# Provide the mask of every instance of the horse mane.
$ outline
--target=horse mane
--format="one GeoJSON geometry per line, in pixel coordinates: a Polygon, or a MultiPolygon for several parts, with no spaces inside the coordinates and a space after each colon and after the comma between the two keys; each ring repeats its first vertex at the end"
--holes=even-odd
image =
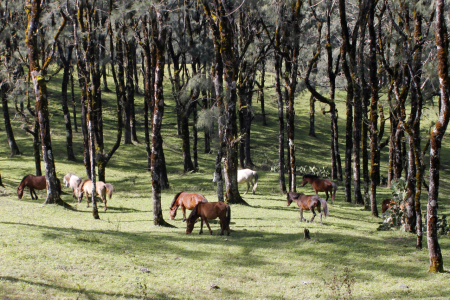
{"type": "Polygon", "coordinates": [[[177,200],[180,194],[184,192],[185,191],[182,191],[177,194],[175,196],[172,202],[171,203],[170,207],[171,209],[177,200]]]}
{"type": "Polygon", "coordinates": [[[198,209],[198,206],[202,203],[200,203],[196,205],[192,211],[187,219],[187,222],[194,222],[196,220],[198,212],[197,213],[198,209]]]}
{"type": "Polygon", "coordinates": [[[320,178],[316,175],[312,174],[307,174],[303,175],[303,178],[309,178],[313,179],[320,178]]]}

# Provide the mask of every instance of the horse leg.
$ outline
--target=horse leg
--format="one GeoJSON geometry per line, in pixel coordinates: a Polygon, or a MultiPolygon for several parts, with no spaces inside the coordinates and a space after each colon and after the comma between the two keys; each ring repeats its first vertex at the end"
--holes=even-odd
{"type": "Polygon", "coordinates": [[[201,217],[201,228],[199,234],[199,235],[203,233],[203,219],[205,218],[201,217]]]}
{"type": "Polygon", "coordinates": [[[316,215],[315,210],[314,212],[314,207],[311,207],[310,210],[313,214],[313,215],[310,221],[308,222],[312,223],[313,222],[316,215]]]}
{"type": "Polygon", "coordinates": [[[220,225],[221,229],[220,236],[224,235],[225,219],[226,218],[220,218],[220,225]]]}
{"type": "Polygon", "coordinates": [[[322,218],[322,214],[320,211],[320,221],[321,225],[323,225],[322,218]]]}
{"type": "Polygon", "coordinates": [[[205,218],[205,222],[210,232],[210,235],[212,235],[212,231],[209,224],[207,220],[207,218],[205,218]]]}
{"type": "Polygon", "coordinates": [[[186,220],[186,216],[185,207],[182,205],[181,207],[183,215],[182,223],[183,222],[187,221],[186,220]]]}
{"type": "Polygon", "coordinates": [[[33,198],[33,193],[34,189],[30,188],[29,187],[30,193],[32,200],[35,200],[34,196],[33,198]]]}
{"type": "Polygon", "coordinates": [[[303,222],[304,219],[306,222],[306,220],[303,216],[303,208],[300,208],[300,222],[303,222]]]}
{"type": "Polygon", "coordinates": [[[329,191],[325,191],[326,195],[326,201],[327,201],[329,197],[328,192],[329,191]]]}
{"type": "Polygon", "coordinates": [[[104,204],[104,211],[108,210],[107,209],[106,194],[103,200],[102,198],[102,200],[104,204]]]}
{"type": "Polygon", "coordinates": [[[247,191],[243,194],[246,195],[247,194],[250,186],[248,181],[246,182],[247,184],[247,191]]]}

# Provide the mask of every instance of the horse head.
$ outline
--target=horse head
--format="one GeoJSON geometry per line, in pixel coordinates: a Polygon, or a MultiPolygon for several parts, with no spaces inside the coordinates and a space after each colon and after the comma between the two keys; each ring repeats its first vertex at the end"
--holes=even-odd
{"type": "Polygon", "coordinates": [[[193,230],[194,226],[195,223],[198,217],[199,217],[197,211],[198,213],[198,208],[199,204],[197,204],[194,208],[189,216],[186,221],[187,225],[186,232],[186,234],[191,234],[193,230]]]}
{"type": "Polygon", "coordinates": [[[170,208],[170,220],[174,220],[174,219],[176,216],[176,214],[178,206],[174,206],[170,208]]]}
{"type": "Polygon", "coordinates": [[[22,199],[24,190],[24,188],[20,186],[17,188],[18,199],[20,199],[18,200],[22,199]]]}
{"type": "Polygon", "coordinates": [[[193,230],[195,222],[195,220],[192,220],[188,219],[187,222],[186,234],[191,234],[193,230]]]}
{"type": "Polygon", "coordinates": [[[287,193],[287,206],[291,206],[290,205],[293,201],[290,195],[290,193],[287,193]]]}
{"type": "Polygon", "coordinates": [[[85,181],[81,181],[77,187],[76,187],[74,192],[78,200],[78,203],[80,203],[83,197],[84,191],[84,184],[85,184],[87,180],[83,180],[85,181]]]}

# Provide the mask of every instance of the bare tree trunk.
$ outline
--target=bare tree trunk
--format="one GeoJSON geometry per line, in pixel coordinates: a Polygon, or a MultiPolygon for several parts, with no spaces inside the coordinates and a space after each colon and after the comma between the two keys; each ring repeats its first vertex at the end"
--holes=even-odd
{"type": "Polygon", "coordinates": [[[427,241],[430,260],[430,265],[429,272],[444,272],[443,259],[438,239],[437,230],[437,214],[439,190],[439,184],[440,154],[442,139],[445,133],[449,121],[450,113],[449,99],[450,93],[448,54],[448,43],[447,28],[445,22],[445,4],[444,0],[436,0],[436,40],[439,78],[440,84],[439,88],[440,96],[440,111],[439,118],[430,134],[430,177],[429,192],[427,208],[427,241]]]}
{"type": "Polygon", "coordinates": [[[376,4],[375,0],[369,0],[368,22],[369,38],[370,39],[369,46],[369,83],[371,90],[370,120],[370,132],[371,140],[370,144],[371,148],[371,182],[370,199],[372,215],[378,217],[378,212],[376,202],[376,188],[377,184],[376,179],[376,172],[377,166],[376,166],[378,151],[378,121],[378,80],[377,71],[376,42],[376,36],[374,19],[375,15],[375,8],[376,4]]]}
{"type": "MultiPolygon", "coordinates": [[[[280,81],[281,65],[281,58],[278,54],[275,57],[275,89],[277,98],[278,108],[278,123],[279,127],[278,136],[278,148],[279,166],[278,164],[279,170],[279,179],[280,191],[283,195],[287,193],[285,179],[285,174],[284,143],[285,143],[284,138],[284,118],[283,103],[281,87],[280,81]]],[[[280,38],[277,34],[276,41],[278,47],[279,41],[280,38]]]]}
{"type": "Polygon", "coordinates": [[[0,88],[0,90],[2,94],[2,106],[5,125],[5,129],[7,136],[8,143],[10,147],[10,152],[12,156],[21,154],[20,153],[20,152],[14,137],[14,135],[10,121],[10,118],[8,109],[7,94],[6,94],[8,89],[7,84],[2,84],[0,88]]]}
{"type": "Polygon", "coordinates": [[[315,130],[315,99],[313,95],[311,95],[310,98],[310,106],[309,117],[310,123],[309,136],[314,137],[316,137],[315,130]]]}
{"type": "Polygon", "coordinates": [[[66,141],[67,159],[75,162],[75,156],[73,150],[73,146],[72,137],[73,139],[72,128],[70,118],[70,114],[68,106],[68,97],[67,93],[69,81],[69,77],[71,61],[72,57],[73,45],[69,46],[67,50],[67,56],[64,55],[64,50],[60,44],[58,44],[59,55],[62,62],[63,68],[63,74],[61,91],[62,107],[64,115],[65,124],[66,130],[66,141]]]}
{"type": "Polygon", "coordinates": [[[152,181],[153,215],[153,225],[168,226],[169,224],[165,222],[162,214],[161,199],[162,180],[161,176],[164,163],[162,153],[162,142],[161,133],[162,119],[164,111],[163,80],[165,60],[164,54],[165,50],[167,31],[165,24],[165,19],[163,15],[160,11],[156,11],[156,16],[157,20],[152,20],[153,22],[157,22],[158,30],[157,34],[154,38],[156,54],[155,71],[154,100],[155,98],[153,118],[151,167],[152,181]]]}

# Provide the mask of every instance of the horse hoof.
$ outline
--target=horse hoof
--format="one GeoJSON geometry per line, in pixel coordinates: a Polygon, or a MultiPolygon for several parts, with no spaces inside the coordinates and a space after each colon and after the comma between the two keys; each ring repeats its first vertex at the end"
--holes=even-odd
{"type": "Polygon", "coordinates": [[[186,222],[186,219],[182,219],[182,222],[186,222]]]}

